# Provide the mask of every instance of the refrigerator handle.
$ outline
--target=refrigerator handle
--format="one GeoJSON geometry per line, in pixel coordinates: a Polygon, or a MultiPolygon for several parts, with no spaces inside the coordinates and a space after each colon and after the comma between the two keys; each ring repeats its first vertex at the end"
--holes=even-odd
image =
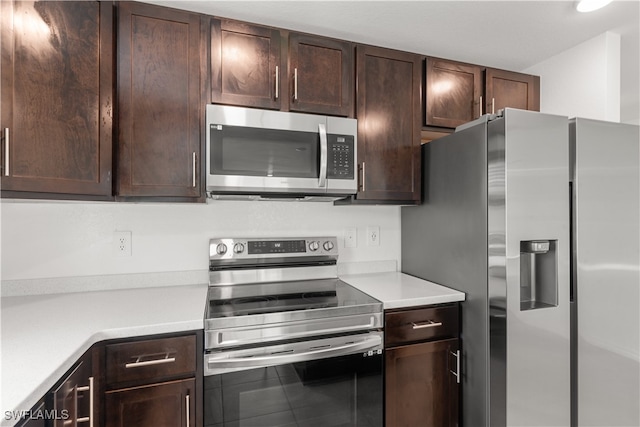
{"type": "Polygon", "coordinates": [[[575,290],[577,275],[576,255],[575,250],[576,249],[574,240],[575,236],[575,229],[574,231],[575,223],[574,200],[574,193],[573,182],[569,182],[569,201],[570,199],[569,208],[570,223],[569,232],[569,248],[570,252],[569,263],[569,291],[570,295],[569,299],[570,303],[575,301],[575,290]]]}

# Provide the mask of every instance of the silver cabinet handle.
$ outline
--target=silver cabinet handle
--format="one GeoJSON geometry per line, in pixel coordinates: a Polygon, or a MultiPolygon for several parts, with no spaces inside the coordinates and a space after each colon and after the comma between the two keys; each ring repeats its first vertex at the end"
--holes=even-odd
{"type": "Polygon", "coordinates": [[[483,96],[480,96],[479,101],[479,117],[483,116],[482,115],[483,107],[483,96]]]}
{"type": "Polygon", "coordinates": [[[433,320],[429,320],[425,322],[415,323],[417,322],[412,322],[412,329],[421,329],[435,327],[442,326],[442,322],[434,322],[433,320]]]}
{"type": "Polygon", "coordinates": [[[320,137],[320,150],[321,148],[320,157],[320,166],[319,187],[325,187],[326,183],[327,170],[328,164],[328,148],[326,126],[325,124],[319,124],[318,126],[320,137]]]}
{"type": "Polygon", "coordinates": [[[275,69],[275,99],[278,99],[279,97],[279,66],[276,66],[275,69]]]}
{"type": "Polygon", "coordinates": [[[460,381],[460,350],[457,350],[455,353],[450,351],[451,355],[455,356],[456,358],[456,372],[455,372],[451,370],[449,371],[456,377],[456,381],[459,385],[460,381]]]}
{"type": "Polygon", "coordinates": [[[89,391],[89,417],[84,417],[78,418],[76,413],[76,423],[81,423],[88,422],[90,427],[94,427],[94,377],[89,377],[89,386],[76,387],[76,392],[75,396],[76,400],[76,404],[75,406],[77,412],[77,392],[82,392],[89,391]]]}
{"type": "Polygon", "coordinates": [[[192,175],[192,187],[195,188],[196,186],[196,152],[193,152],[192,155],[192,168],[193,166],[192,175]]]}
{"type": "Polygon", "coordinates": [[[169,358],[167,353],[165,358],[146,361],[140,361],[141,356],[137,358],[136,362],[133,362],[125,364],[125,368],[134,368],[148,366],[168,363],[172,363],[176,361],[175,357],[169,358]]]}
{"type": "Polygon", "coordinates": [[[492,113],[490,114],[495,114],[495,98],[492,98],[492,113]]]}
{"type": "Polygon", "coordinates": [[[366,175],[365,163],[363,160],[362,165],[362,192],[366,192],[365,187],[366,179],[365,181],[366,175]]]}
{"type": "Polygon", "coordinates": [[[4,176],[9,176],[9,168],[10,164],[9,151],[9,140],[10,142],[9,135],[10,137],[9,131],[10,133],[9,128],[4,128],[5,153],[5,155],[4,176]]]}
{"type": "Polygon", "coordinates": [[[190,427],[190,397],[188,393],[185,398],[186,408],[186,427],[190,427]]]}
{"type": "Polygon", "coordinates": [[[298,72],[297,68],[298,67],[294,68],[294,100],[297,101],[298,99],[298,72]]]}

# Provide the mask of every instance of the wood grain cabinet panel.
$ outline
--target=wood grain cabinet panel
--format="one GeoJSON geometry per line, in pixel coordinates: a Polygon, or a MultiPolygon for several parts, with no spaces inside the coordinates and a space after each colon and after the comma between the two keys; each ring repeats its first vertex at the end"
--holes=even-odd
{"type": "Polygon", "coordinates": [[[449,339],[397,347],[385,350],[386,412],[386,426],[454,427],[458,425],[458,385],[451,371],[456,369],[456,361],[454,355],[458,349],[458,339],[449,339]]]}
{"type": "Polygon", "coordinates": [[[112,189],[113,37],[113,10],[109,2],[81,1],[47,1],[21,2],[3,1],[1,5],[2,35],[1,83],[2,159],[1,183],[3,191],[46,193],[77,195],[111,196],[112,189]]]}
{"type": "Polygon", "coordinates": [[[440,306],[436,307],[427,307],[388,312],[385,316],[385,346],[390,346],[430,340],[454,338],[458,336],[459,326],[458,311],[457,306],[440,306]]]}
{"type": "Polygon", "coordinates": [[[442,305],[391,310],[385,311],[385,425],[391,427],[409,426],[434,427],[453,427],[458,425],[459,417],[459,378],[460,374],[459,331],[459,307],[457,303],[442,305]]]}
{"type": "Polygon", "coordinates": [[[105,399],[105,412],[106,416],[105,427],[183,427],[196,426],[195,379],[182,380],[120,390],[107,393],[105,399]]]}
{"type": "Polygon", "coordinates": [[[487,68],[485,71],[485,80],[486,104],[485,111],[491,113],[496,113],[500,110],[508,107],[536,111],[540,111],[540,80],[539,76],[530,75],[503,70],[487,68]]]}
{"type": "Polygon", "coordinates": [[[425,111],[424,124],[428,126],[454,128],[488,113],[495,114],[500,110],[508,107],[536,111],[540,110],[540,78],[537,76],[490,68],[443,59],[427,57],[425,64],[425,111]]]}
{"type": "Polygon", "coordinates": [[[341,116],[352,116],[353,92],[352,88],[353,74],[353,59],[352,46],[349,42],[296,33],[289,33],[289,81],[290,111],[318,113],[341,116]]]}
{"type": "Polygon", "coordinates": [[[448,127],[452,128],[477,118],[481,115],[481,98],[483,93],[482,80],[482,67],[474,65],[428,57],[426,61],[425,108],[425,124],[429,126],[448,127]]]}
{"type": "Polygon", "coordinates": [[[138,383],[152,380],[156,381],[160,379],[193,374],[196,370],[196,339],[194,335],[186,336],[146,340],[116,344],[110,344],[106,346],[106,359],[107,363],[106,376],[106,383],[108,387],[123,383],[138,383]]]}
{"type": "Polygon", "coordinates": [[[119,115],[117,196],[159,196],[197,198],[201,193],[200,173],[201,143],[201,113],[204,103],[202,99],[200,73],[201,48],[200,15],[139,3],[118,3],[118,94],[119,115]]]}
{"type": "Polygon", "coordinates": [[[105,427],[203,427],[203,410],[202,389],[203,385],[202,362],[202,331],[193,334],[178,336],[151,337],[139,340],[120,342],[110,342],[104,345],[105,427]]]}
{"type": "Polygon", "coordinates": [[[373,201],[420,202],[421,167],[420,150],[420,83],[422,67],[420,57],[414,54],[368,46],[357,46],[356,60],[357,78],[358,162],[361,177],[357,199],[373,201]]]}
{"type": "Polygon", "coordinates": [[[282,94],[281,76],[285,71],[282,66],[281,57],[280,32],[275,29],[224,19],[211,19],[211,78],[212,98],[213,102],[226,104],[273,109],[280,109],[282,94]]]}

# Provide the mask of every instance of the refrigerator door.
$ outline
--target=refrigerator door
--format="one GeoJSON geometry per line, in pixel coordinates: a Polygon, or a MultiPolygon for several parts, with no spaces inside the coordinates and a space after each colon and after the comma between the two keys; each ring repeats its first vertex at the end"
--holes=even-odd
{"type": "Polygon", "coordinates": [[[491,382],[490,424],[498,426],[567,426],[570,422],[570,350],[569,287],[569,151],[567,118],[523,110],[505,109],[503,117],[489,123],[488,151],[489,201],[488,217],[489,235],[489,287],[491,320],[490,343],[491,382]],[[504,165],[501,173],[500,162],[504,165]]]}
{"type": "Polygon", "coordinates": [[[640,193],[639,154],[640,135],[638,126],[583,119],[573,119],[570,124],[571,150],[574,161],[573,171],[574,217],[574,306],[577,310],[577,417],[573,425],[588,426],[640,426],[640,298],[640,193]]]}

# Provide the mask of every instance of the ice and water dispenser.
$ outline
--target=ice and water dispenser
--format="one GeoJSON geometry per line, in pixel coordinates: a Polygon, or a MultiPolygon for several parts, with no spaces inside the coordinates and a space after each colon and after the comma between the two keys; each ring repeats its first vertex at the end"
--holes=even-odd
{"type": "Polygon", "coordinates": [[[520,242],[520,307],[521,311],[538,309],[558,306],[558,298],[557,259],[557,240],[531,240],[520,242]]]}

